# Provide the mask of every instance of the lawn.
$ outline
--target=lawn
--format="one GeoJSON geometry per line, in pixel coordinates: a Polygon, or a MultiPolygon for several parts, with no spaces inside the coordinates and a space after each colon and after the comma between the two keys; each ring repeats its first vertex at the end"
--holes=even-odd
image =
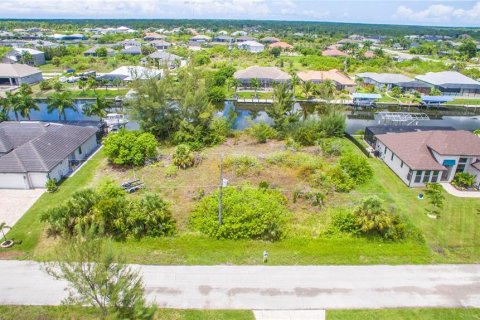
{"type": "MultiPolygon", "coordinates": [[[[12,251],[0,251],[0,258],[49,259],[57,241],[45,236],[44,225],[37,220],[42,210],[65,200],[78,188],[96,184],[99,180],[108,177],[120,182],[137,177],[146,182],[146,190],[132,196],[137,197],[146,192],[156,192],[170,203],[179,231],[174,238],[149,238],[119,242],[111,241],[111,245],[129,262],[151,264],[199,264],[203,265],[224,264],[260,264],[263,250],[269,250],[269,263],[273,265],[344,264],[403,264],[450,263],[478,263],[480,259],[479,215],[475,213],[480,206],[480,200],[459,198],[446,195],[445,209],[440,219],[432,220],[424,214],[429,203],[416,197],[421,190],[407,188],[400,179],[379,160],[374,158],[367,159],[375,170],[374,179],[347,194],[339,193],[329,196],[324,208],[313,207],[310,201],[300,199],[295,204],[292,200],[295,189],[308,189],[308,182],[301,175],[301,167],[279,167],[269,163],[264,159],[284,149],[284,142],[273,141],[262,145],[254,144],[248,137],[241,135],[226,142],[222,145],[206,149],[202,154],[203,162],[197,167],[179,171],[176,177],[166,177],[165,168],[171,161],[172,148],[161,148],[162,162],[133,170],[114,168],[108,164],[101,152],[74,176],[66,181],[55,194],[45,194],[38,201],[13,228],[8,236],[24,242],[12,251]],[[288,199],[288,207],[293,214],[285,239],[275,243],[249,240],[238,241],[209,239],[188,229],[188,217],[199,194],[213,192],[218,182],[220,154],[227,156],[245,155],[257,158],[261,165],[261,170],[253,171],[244,176],[238,176],[231,167],[224,167],[224,176],[231,186],[247,183],[255,185],[264,180],[281,190],[288,199]],[[333,214],[340,208],[351,208],[373,193],[386,200],[389,208],[406,217],[414,227],[419,230],[425,240],[411,239],[400,242],[387,242],[339,234],[325,235],[333,214]]],[[[344,148],[361,153],[351,142],[343,140],[344,148]]],[[[318,156],[317,160],[326,163],[335,163],[337,158],[324,158],[318,156]]],[[[306,148],[302,154],[314,156],[316,148],[306,148]]]]}
{"type": "Polygon", "coordinates": [[[454,99],[453,101],[447,102],[447,104],[462,105],[479,105],[480,107],[480,99],[463,99],[457,98],[459,99],[454,99]]]}
{"type": "Polygon", "coordinates": [[[331,310],[327,311],[327,320],[355,320],[359,319],[366,320],[408,320],[412,319],[419,320],[476,320],[480,319],[480,309],[389,309],[385,310],[331,310]]]}
{"type": "MultiPolygon", "coordinates": [[[[79,319],[86,320],[99,318],[98,313],[92,308],[87,308],[60,306],[56,307],[50,306],[0,306],[0,318],[3,320],[22,320],[45,319],[79,319]]],[[[156,320],[223,320],[227,319],[232,320],[254,320],[252,311],[214,310],[184,310],[162,309],[158,309],[154,318],[156,320]]]]}

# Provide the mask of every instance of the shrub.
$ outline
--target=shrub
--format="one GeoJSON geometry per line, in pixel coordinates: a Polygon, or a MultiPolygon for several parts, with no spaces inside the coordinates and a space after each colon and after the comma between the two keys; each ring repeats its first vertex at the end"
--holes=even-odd
{"type": "Polygon", "coordinates": [[[338,231],[354,235],[360,235],[360,228],[358,224],[357,225],[357,220],[355,216],[352,212],[345,210],[341,210],[335,214],[332,219],[332,226],[334,230],[330,231],[338,231]]]}
{"type": "Polygon", "coordinates": [[[384,206],[384,202],[376,196],[372,196],[363,200],[361,204],[354,209],[353,213],[356,219],[357,224],[364,235],[378,235],[387,239],[394,240],[398,240],[404,238],[405,234],[405,224],[403,223],[398,215],[394,215],[388,212],[387,211],[384,206]]]}
{"type": "Polygon", "coordinates": [[[267,142],[268,139],[272,139],[277,137],[278,133],[275,129],[266,123],[264,122],[261,122],[257,123],[252,123],[248,130],[247,130],[249,134],[255,138],[257,143],[263,143],[267,142]]]}
{"type": "Polygon", "coordinates": [[[331,189],[331,188],[337,192],[348,192],[353,189],[354,185],[354,181],[350,177],[340,166],[334,166],[329,168],[324,172],[317,173],[312,177],[312,181],[315,186],[324,188],[331,189]]]}
{"type": "Polygon", "coordinates": [[[319,120],[315,119],[309,119],[304,121],[300,121],[292,124],[288,130],[291,137],[298,143],[303,146],[313,146],[322,138],[323,134],[319,120]]]}
{"type": "Polygon", "coordinates": [[[305,176],[311,174],[315,171],[323,167],[323,162],[317,157],[308,153],[302,152],[295,152],[285,151],[283,152],[276,152],[271,155],[266,159],[268,163],[280,166],[284,166],[290,168],[299,170],[300,174],[305,176]]]}
{"type": "Polygon", "coordinates": [[[347,173],[356,185],[362,184],[366,182],[372,178],[373,174],[373,170],[371,166],[368,162],[365,157],[359,155],[353,154],[345,154],[340,159],[340,165],[347,173]]]}
{"type": "Polygon", "coordinates": [[[225,158],[223,163],[225,168],[232,168],[237,176],[244,176],[248,174],[253,174],[258,172],[262,167],[256,157],[245,155],[240,156],[229,156],[225,158]]]}
{"type": "Polygon", "coordinates": [[[168,177],[175,177],[178,173],[178,167],[173,165],[170,165],[164,169],[165,176],[168,177]]]}
{"type": "Polygon", "coordinates": [[[129,206],[128,211],[127,224],[131,235],[137,238],[141,238],[146,236],[153,237],[170,236],[174,234],[176,229],[174,219],[167,203],[161,199],[157,194],[146,194],[143,198],[138,201],[132,201],[129,206]]]}
{"type": "Polygon", "coordinates": [[[343,137],[346,129],[345,115],[341,113],[337,112],[330,112],[329,114],[323,115],[320,119],[319,123],[319,127],[324,137],[343,137]]]}
{"type": "Polygon", "coordinates": [[[340,139],[334,138],[326,138],[321,140],[320,145],[321,148],[324,153],[328,155],[338,156],[342,154],[342,144],[340,139]]]}
{"type": "Polygon", "coordinates": [[[146,236],[169,236],[175,232],[175,221],[167,204],[158,195],[147,194],[141,199],[130,200],[126,198],[125,192],[112,181],[107,181],[99,186],[96,190],[92,189],[87,189],[75,192],[68,201],[42,213],[41,220],[48,223],[48,234],[53,235],[60,235],[67,238],[77,235],[77,231],[88,229],[95,225],[98,236],[110,236],[116,239],[123,239],[131,236],[139,238],[146,236]]]}
{"type": "Polygon", "coordinates": [[[470,188],[474,186],[476,180],[476,176],[471,174],[467,172],[462,172],[456,174],[452,182],[453,185],[460,188],[470,188]]]}
{"type": "Polygon", "coordinates": [[[222,204],[223,202],[222,225],[218,224],[218,192],[203,198],[195,207],[190,218],[190,224],[192,228],[201,232],[213,238],[222,239],[250,239],[274,241],[282,238],[287,221],[290,214],[286,207],[286,201],[285,197],[275,190],[256,189],[247,186],[240,188],[227,187],[223,189],[222,204]]]}
{"type": "Polygon", "coordinates": [[[50,81],[49,81],[43,80],[45,81],[40,82],[39,86],[42,91],[52,90],[50,89],[52,89],[52,85],[50,81]]]}
{"type": "Polygon", "coordinates": [[[212,86],[214,87],[209,88],[207,94],[209,101],[214,102],[222,102],[225,100],[226,96],[226,95],[225,91],[223,87],[216,86],[212,86]]]}
{"type": "Polygon", "coordinates": [[[157,153],[157,141],[153,135],[149,133],[134,131],[120,130],[119,132],[108,135],[104,140],[104,147],[105,153],[108,159],[115,164],[120,165],[129,165],[140,166],[145,164],[146,160],[156,157],[157,153]]]}
{"type": "Polygon", "coordinates": [[[195,157],[189,145],[183,144],[179,144],[176,148],[175,152],[173,156],[173,164],[183,169],[185,169],[194,165],[194,161],[195,157]]]}
{"type": "Polygon", "coordinates": [[[53,192],[57,191],[58,187],[58,185],[56,179],[48,178],[48,179],[45,186],[48,192],[53,192]]]}

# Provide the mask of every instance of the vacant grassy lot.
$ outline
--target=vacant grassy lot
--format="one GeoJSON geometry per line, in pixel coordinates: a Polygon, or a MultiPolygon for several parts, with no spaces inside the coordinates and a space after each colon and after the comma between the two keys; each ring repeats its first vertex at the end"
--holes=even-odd
{"type": "Polygon", "coordinates": [[[327,320],[355,320],[359,319],[366,320],[407,320],[411,319],[420,320],[476,320],[480,319],[480,309],[390,309],[386,310],[335,310],[327,311],[327,320]]]}
{"type": "MultiPolygon", "coordinates": [[[[99,319],[99,315],[93,308],[68,307],[62,306],[58,307],[46,306],[0,306],[0,319],[5,320],[22,320],[59,319],[82,320],[99,319]]],[[[162,309],[158,309],[154,319],[159,320],[223,320],[227,319],[232,320],[254,320],[253,313],[249,311],[195,310],[184,310],[162,309]]]]}
{"type": "MultiPolygon", "coordinates": [[[[9,251],[0,251],[0,257],[46,259],[50,257],[57,241],[46,237],[43,224],[39,222],[39,216],[45,208],[60,203],[80,188],[96,184],[100,179],[110,178],[120,182],[137,177],[146,183],[146,189],[131,196],[136,197],[145,192],[156,192],[170,203],[179,228],[177,236],[169,238],[146,238],[142,240],[128,240],[124,242],[112,242],[112,246],[130,262],[153,264],[260,264],[263,250],[269,250],[269,263],[276,265],[301,264],[377,264],[478,263],[480,259],[479,215],[480,199],[455,198],[446,194],[445,208],[440,219],[432,220],[425,215],[428,202],[416,199],[420,189],[409,189],[378,159],[368,159],[376,174],[371,181],[349,193],[338,193],[328,196],[324,207],[313,206],[310,200],[301,199],[293,202],[293,193],[298,190],[306,190],[310,188],[303,163],[321,163],[325,165],[336,162],[338,158],[319,155],[317,148],[306,148],[294,156],[300,163],[292,163],[288,166],[273,164],[271,158],[286,154],[284,142],[274,141],[259,146],[242,134],[240,137],[230,139],[222,145],[207,149],[202,154],[203,161],[196,167],[179,171],[175,177],[166,177],[165,170],[171,162],[172,148],[161,148],[162,160],[155,164],[136,169],[115,168],[108,164],[102,153],[97,154],[82,170],[63,184],[57,193],[43,195],[12,230],[8,236],[24,242],[9,251]],[[219,163],[222,153],[225,157],[224,176],[232,187],[246,183],[256,186],[263,180],[280,190],[288,198],[288,207],[293,214],[285,239],[275,243],[248,240],[238,241],[209,239],[190,230],[188,226],[188,216],[200,195],[210,193],[217,187],[219,179],[219,163]],[[400,242],[387,242],[338,234],[326,235],[333,214],[340,208],[352,208],[367,196],[375,194],[386,200],[391,209],[407,218],[425,240],[411,239],[400,242]],[[243,171],[229,163],[228,159],[240,156],[255,160],[256,165],[243,171]]],[[[344,139],[343,148],[360,153],[353,144],[344,139]]]]}

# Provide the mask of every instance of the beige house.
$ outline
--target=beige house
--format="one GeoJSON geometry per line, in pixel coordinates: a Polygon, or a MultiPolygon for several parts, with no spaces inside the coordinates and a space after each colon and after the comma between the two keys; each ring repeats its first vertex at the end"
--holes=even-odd
{"type": "Polygon", "coordinates": [[[318,84],[326,80],[330,80],[334,82],[338,90],[346,90],[353,94],[356,84],[353,80],[343,73],[335,69],[326,71],[306,71],[297,73],[298,77],[304,82],[308,82],[309,81],[318,84]]]}

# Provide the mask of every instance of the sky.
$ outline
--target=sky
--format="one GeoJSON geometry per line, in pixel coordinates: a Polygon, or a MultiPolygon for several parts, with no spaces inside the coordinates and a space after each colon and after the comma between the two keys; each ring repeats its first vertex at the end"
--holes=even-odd
{"type": "Polygon", "coordinates": [[[0,0],[0,18],[99,18],[115,18],[120,19],[129,18],[142,19],[140,18],[217,19],[285,20],[349,22],[394,24],[480,27],[480,0],[470,1],[394,0],[339,0],[335,1],[329,0],[0,0]]]}

